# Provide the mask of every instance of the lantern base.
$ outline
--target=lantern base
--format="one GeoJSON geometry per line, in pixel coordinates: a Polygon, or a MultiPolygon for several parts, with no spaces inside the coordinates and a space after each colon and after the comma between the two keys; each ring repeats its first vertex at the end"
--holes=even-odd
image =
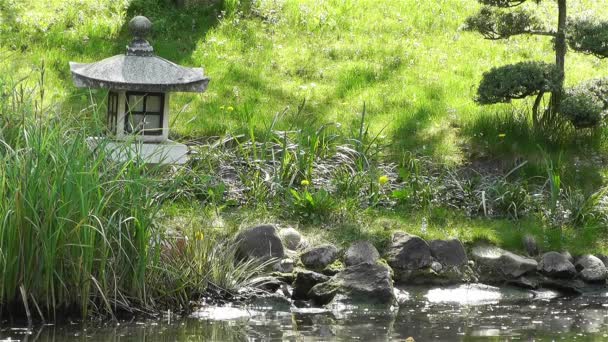
{"type": "Polygon", "coordinates": [[[88,137],[87,142],[92,151],[97,151],[101,149],[109,158],[115,161],[124,162],[133,159],[149,164],[176,164],[180,165],[186,163],[188,160],[189,149],[186,145],[169,140],[158,143],[150,143],[134,141],[130,142],[125,142],[112,140],[106,137],[88,137]]]}

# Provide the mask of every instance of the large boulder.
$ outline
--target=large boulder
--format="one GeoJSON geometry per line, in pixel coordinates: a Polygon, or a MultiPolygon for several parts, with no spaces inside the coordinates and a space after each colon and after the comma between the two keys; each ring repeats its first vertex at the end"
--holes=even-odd
{"type": "Polygon", "coordinates": [[[390,269],[386,266],[378,263],[372,264],[363,263],[349,267],[339,273],[328,281],[314,286],[310,291],[309,295],[314,302],[319,305],[338,303],[352,305],[376,305],[388,307],[396,303],[396,299],[390,273],[390,269]]]}
{"type": "Polygon", "coordinates": [[[366,241],[359,241],[349,247],[345,253],[344,257],[344,261],[346,266],[351,266],[363,263],[375,263],[380,257],[380,256],[376,248],[370,242],[366,241]]]}
{"type": "Polygon", "coordinates": [[[468,261],[465,249],[460,240],[456,239],[451,239],[449,240],[431,240],[429,243],[430,251],[433,258],[443,265],[448,266],[462,266],[466,265],[468,261]]]}
{"type": "Polygon", "coordinates": [[[297,250],[301,246],[303,241],[302,236],[296,229],[290,227],[286,228],[280,230],[279,233],[284,245],[287,249],[293,250],[297,250]]]}
{"type": "Polygon", "coordinates": [[[543,253],[541,260],[538,265],[538,271],[543,274],[549,277],[555,278],[566,279],[573,279],[576,275],[576,271],[575,267],[569,260],[568,256],[561,253],[555,252],[549,252],[544,254],[543,253]]]}
{"type": "Polygon", "coordinates": [[[314,270],[321,270],[325,268],[336,260],[338,256],[338,249],[334,245],[330,244],[325,244],[316,247],[310,248],[305,251],[300,255],[300,259],[303,265],[308,268],[314,270]]]}
{"type": "Polygon", "coordinates": [[[398,232],[393,235],[391,244],[386,255],[386,259],[389,265],[395,270],[416,270],[430,267],[432,260],[430,248],[426,241],[419,237],[402,232],[398,232]]]}
{"type": "Polygon", "coordinates": [[[608,268],[608,255],[600,254],[596,254],[598,255],[594,255],[602,261],[607,268],[608,268]]]}
{"type": "Polygon", "coordinates": [[[534,273],[537,269],[538,263],[536,260],[518,255],[507,251],[499,257],[498,264],[502,272],[505,277],[512,278],[516,278],[522,276],[526,274],[534,273]]]}
{"type": "Polygon", "coordinates": [[[266,260],[273,258],[282,259],[285,255],[284,247],[275,226],[271,225],[259,225],[243,230],[237,234],[236,238],[237,248],[237,254],[240,258],[249,259],[261,259],[266,260]]]}
{"type": "Polygon", "coordinates": [[[598,283],[605,282],[608,275],[608,272],[603,262],[598,258],[592,255],[586,255],[579,257],[575,264],[575,268],[579,273],[579,277],[586,282],[591,283],[598,283]]]}
{"type": "Polygon", "coordinates": [[[292,284],[293,288],[292,298],[295,300],[305,300],[309,298],[308,295],[310,290],[317,284],[327,282],[331,277],[322,274],[307,270],[300,270],[297,274],[292,284]]]}
{"type": "Polygon", "coordinates": [[[536,271],[538,264],[536,260],[518,255],[495,246],[482,244],[475,246],[471,251],[470,255],[474,260],[482,282],[493,284],[500,284],[506,282],[510,282],[520,277],[528,274],[532,274],[536,271]]]}

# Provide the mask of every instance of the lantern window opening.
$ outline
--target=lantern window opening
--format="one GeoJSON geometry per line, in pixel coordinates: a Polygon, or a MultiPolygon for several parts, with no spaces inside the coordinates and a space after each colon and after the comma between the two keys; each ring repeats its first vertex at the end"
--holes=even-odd
{"type": "Polygon", "coordinates": [[[126,92],[126,106],[127,110],[125,114],[125,132],[130,134],[157,135],[162,135],[163,131],[164,109],[165,93],[141,92],[126,92]]]}
{"type": "Polygon", "coordinates": [[[107,114],[107,127],[110,134],[116,134],[117,123],[118,113],[118,93],[110,91],[108,94],[107,114]]]}

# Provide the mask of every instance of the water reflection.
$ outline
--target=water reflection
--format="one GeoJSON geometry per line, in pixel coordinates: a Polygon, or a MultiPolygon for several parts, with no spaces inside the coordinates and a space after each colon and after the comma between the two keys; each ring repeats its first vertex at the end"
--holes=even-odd
{"type": "Polygon", "coordinates": [[[130,322],[99,327],[83,327],[78,325],[60,326],[45,326],[30,330],[18,327],[10,327],[4,324],[0,327],[0,341],[38,341],[42,342],[69,341],[147,341],[151,342],[174,341],[347,341],[355,340],[370,341],[403,340],[411,336],[420,341],[533,340],[537,341],[566,340],[608,340],[608,310],[605,293],[592,294],[573,298],[555,298],[555,293],[537,293],[512,289],[501,289],[476,285],[439,289],[407,288],[409,299],[397,310],[392,311],[343,307],[327,310],[294,308],[289,311],[232,307],[228,308],[207,308],[186,319],[171,323],[158,321],[130,322]]]}

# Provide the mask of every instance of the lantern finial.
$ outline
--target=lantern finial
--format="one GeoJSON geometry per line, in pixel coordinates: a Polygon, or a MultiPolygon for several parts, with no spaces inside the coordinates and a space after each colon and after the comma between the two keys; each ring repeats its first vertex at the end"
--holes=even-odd
{"type": "Polygon", "coordinates": [[[130,20],[128,26],[133,36],[133,40],[131,42],[127,47],[127,55],[142,56],[153,56],[153,48],[146,39],[152,28],[152,23],[149,19],[144,16],[136,16],[130,20]]]}

